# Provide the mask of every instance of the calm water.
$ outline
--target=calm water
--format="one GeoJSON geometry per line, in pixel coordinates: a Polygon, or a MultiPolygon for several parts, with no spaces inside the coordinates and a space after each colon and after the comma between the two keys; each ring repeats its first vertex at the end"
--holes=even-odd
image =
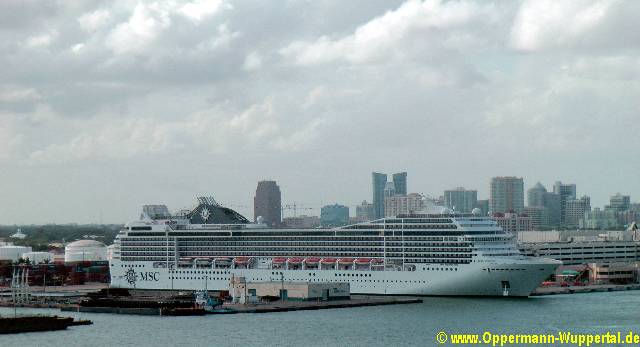
{"type": "MultiPolygon", "coordinates": [[[[522,333],[554,333],[558,330],[569,330],[576,332],[634,331],[640,334],[640,291],[564,295],[519,299],[424,298],[424,304],[402,305],[262,314],[246,314],[194,317],[153,317],[103,314],[69,313],[64,314],[93,321],[95,325],[74,327],[64,331],[0,336],[0,346],[229,346],[398,346],[402,345],[429,346],[436,345],[434,338],[437,331],[479,333],[488,330],[497,333],[517,332],[522,333]]],[[[57,310],[22,310],[23,314],[27,312],[62,314],[57,310]]],[[[12,313],[12,309],[0,308],[1,315],[12,313]]]]}

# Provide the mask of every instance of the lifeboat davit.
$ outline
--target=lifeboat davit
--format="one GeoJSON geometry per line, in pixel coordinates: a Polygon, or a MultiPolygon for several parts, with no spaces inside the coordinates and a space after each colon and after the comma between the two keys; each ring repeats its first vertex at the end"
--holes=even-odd
{"type": "Polygon", "coordinates": [[[337,259],[335,258],[323,258],[319,261],[322,263],[335,263],[337,259]]]}
{"type": "Polygon", "coordinates": [[[319,262],[320,262],[321,258],[317,257],[308,257],[310,258],[306,258],[305,261],[308,264],[315,264],[319,262]]]}
{"type": "Polygon", "coordinates": [[[340,258],[339,261],[339,263],[348,264],[352,264],[354,262],[354,258],[340,258]]]}
{"type": "Polygon", "coordinates": [[[305,258],[295,257],[291,257],[293,258],[288,258],[289,265],[290,264],[301,264],[304,259],[305,258]]]}

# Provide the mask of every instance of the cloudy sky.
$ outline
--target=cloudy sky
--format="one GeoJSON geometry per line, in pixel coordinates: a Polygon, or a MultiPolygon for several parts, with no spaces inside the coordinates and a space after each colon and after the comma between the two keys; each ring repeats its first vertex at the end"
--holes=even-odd
{"type": "Polygon", "coordinates": [[[331,1],[37,1],[0,1],[0,223],[126,222],[136,217],[144,203],[164,203],[173,209],[191,205],[196,195],[209,194],[252,218],[252,201],[258,179],[276,179],[282,188],[284,203],[296,203],[312,208],[335,202],[353,205],[371,197],[370,174],[372,170],[384,172],[408,171],[409,191],[439,196],[444,189],[460,186],[478,189],[480,198],[487,198],[490,176],[522,175],[527,189],[540,181],[550,189],[555,179],[578,184],[578,195],[589,194],[594,205],[604,205],[612,193],[623,192],[640,201],[640,124],[640,1],[395,1],[391,0],[331,1]]]}

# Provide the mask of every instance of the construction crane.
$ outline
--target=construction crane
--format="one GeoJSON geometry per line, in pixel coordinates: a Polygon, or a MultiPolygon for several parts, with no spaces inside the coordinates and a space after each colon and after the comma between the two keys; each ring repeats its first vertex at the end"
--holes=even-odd
{"type": "Polygon", "coordinates": [[[292,204],[288,204],[281,206],[282,214],[284,217],[284,210],[293,210],[294,217],[297,217],[297,212],[298,210],[309,211],[314,210],[314,208],[308,207],[304,207],[304,205],[299,205],[294,202],[292,204]]]}

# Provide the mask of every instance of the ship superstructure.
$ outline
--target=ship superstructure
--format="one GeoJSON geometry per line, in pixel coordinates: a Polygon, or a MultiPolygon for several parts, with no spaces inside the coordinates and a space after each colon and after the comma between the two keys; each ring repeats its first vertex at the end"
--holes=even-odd
{"type": "Polygon", "coordinates": [[[253,224],[233,210],[220,206],[211,198],[199,198],[197,207],[167,219],[143,220],[126,225],[117,236],[110,266],[113,287],[167,290],[227,290],[232,276],[241,276],[253,282],[271,281],[349,282],[353,293],[415,295],[527,296],[561,264],[557,260],[521,256],[511,234],[503,231],[491,218],[474,214],[460,214],[445,210],[437,214],[418,213],[401,215],[332,229],[272,229],[260,224],[253,224]]]}

